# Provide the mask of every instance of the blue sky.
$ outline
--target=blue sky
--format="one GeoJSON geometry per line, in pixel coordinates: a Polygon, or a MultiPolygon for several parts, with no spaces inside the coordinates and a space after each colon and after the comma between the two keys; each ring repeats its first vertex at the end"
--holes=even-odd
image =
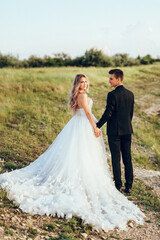
{"type": "Polygon", "coordinates": [[[93,47],[100,49],[106,54],[111,56],[117,53],[127,53],[131,56],[135,57],[139,54],[142,56],[150,54],[154,57],[160,56],[160,0],[78,0],[0,0],[0,52],[4,54],[10,53],[14,55],[19,55],[19,59],[27,58],[33,54],[42,57],[45,55],[53,56],[54,53],[64,52],[73,57],[83,55],[85,51],[93,47]]]}

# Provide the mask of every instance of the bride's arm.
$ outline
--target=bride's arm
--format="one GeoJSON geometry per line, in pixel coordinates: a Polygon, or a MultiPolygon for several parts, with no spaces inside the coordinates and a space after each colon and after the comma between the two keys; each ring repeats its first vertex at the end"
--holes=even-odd
{"type": "Polygon", "coordinates": [[[86,94],[81,94],[79,97],[79,101],[86,114],[87,117],[91,124],[94,129],[94,131],[97,127],[92,115],[89,108],[88,102],[88,98],[86,94]]]}

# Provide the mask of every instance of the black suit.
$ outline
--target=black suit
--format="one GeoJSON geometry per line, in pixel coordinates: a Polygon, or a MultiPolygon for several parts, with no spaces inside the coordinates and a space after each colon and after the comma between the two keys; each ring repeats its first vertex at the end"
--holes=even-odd
{"type": "Polygon", "coordinates": [[[108,93],[107,99],[107,103],[106,108],[101,118],[97,124],[97,128],[101,128],[104,123],[107,122],[107,129],[108,141],[111,153],[112,161],[113,172],[116,188],[120,189],[122,185],[121,177],[120,158],[120,153],[122,153],[122,157],[125,168],[125,176],[126,182],[125,184],[126,188],[131,188],[133,181],[133,171],[131,157],[131,135],[133,132],[131,121],[132,121],[134,105],[134,96],[132,92],[127,89],[122,85],[116,87],[113,91],[108,93]]]}

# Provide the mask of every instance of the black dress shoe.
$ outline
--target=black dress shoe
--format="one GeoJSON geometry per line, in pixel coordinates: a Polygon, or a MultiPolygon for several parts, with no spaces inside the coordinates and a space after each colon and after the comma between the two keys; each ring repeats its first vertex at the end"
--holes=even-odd
{"type": "Polygon", "coordinates": [[[133,191],[129,188],[126,188],[125,187],[124,192],[129,194],[130,193],[133,191]]]}
{"type": "Polygon", "coordinates": [[[122,192],[122,188],[118,188],[116,189],[120,192],[122,192]]]}

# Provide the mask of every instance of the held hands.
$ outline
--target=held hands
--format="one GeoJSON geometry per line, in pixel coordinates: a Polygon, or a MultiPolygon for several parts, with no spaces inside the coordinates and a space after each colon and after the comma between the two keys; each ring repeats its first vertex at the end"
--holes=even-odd
{"type": "Polygon", "coordinates": [[[94,135],[98,138],[100,135],[101,137],[101,130],[97,127],[95,128],[94,129],[94,135]]]}

